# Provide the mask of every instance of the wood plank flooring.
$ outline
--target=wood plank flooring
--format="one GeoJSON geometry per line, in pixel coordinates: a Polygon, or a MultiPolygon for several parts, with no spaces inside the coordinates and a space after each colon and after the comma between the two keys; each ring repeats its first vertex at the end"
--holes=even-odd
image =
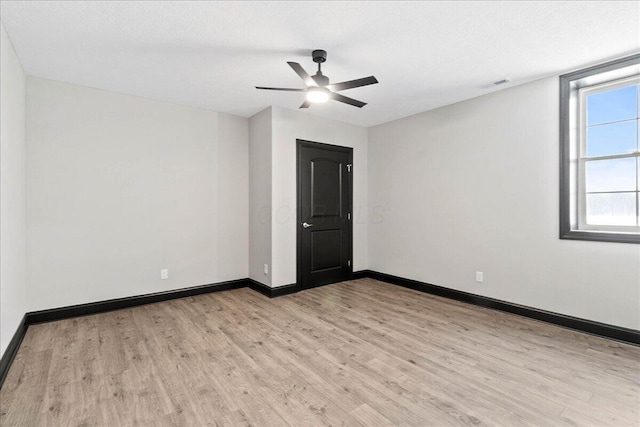
{"type": "Polygon", "coordinates": [[[445,426],[468,425],[516,426],[640,426],[640,348],[575,332],[517,316],[453,301],[363,278],[269,300],[248,288],[197,296],[84,317],[30,326],[0,394],[0,422],[2,426],[132,425],[219,426],[445,426]]]}

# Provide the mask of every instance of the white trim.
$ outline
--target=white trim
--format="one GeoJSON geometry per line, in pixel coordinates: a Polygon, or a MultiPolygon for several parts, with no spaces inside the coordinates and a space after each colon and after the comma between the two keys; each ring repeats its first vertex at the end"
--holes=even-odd
{"type": "MultiPolygon", "coordinates": [[[[640,126],[640,85],[637,90],[636,99],[637,104],[636,116],[631,118],[617,121],[610,123],[617,123],[636,120],[636,150],[629,153],[587,157],[587,118],[586,97],[593,94],[640,84],[640,76],[634,76],[612,81],[605,82],[575,89],[578,93],[578,99],[576,115],[578,120],[577,139],[577,183],[577,230],[630,233],[640,233],[640,190],[639,186],[640,174],[640,126]],[[636,158],[636,189],[623,192],[628,193],[635,193],[636,203],[636,222],[635,226],[589,225],[586,221],[586,201],[587,197],[586,186],[586,163],[590,161],[620,159],[623,158],[636,158]]],[[[600,123],[596,126],[607,124],[608,123],[600,123]]],[[[609,192],[598,192],[603,195],[609,192]]]]}

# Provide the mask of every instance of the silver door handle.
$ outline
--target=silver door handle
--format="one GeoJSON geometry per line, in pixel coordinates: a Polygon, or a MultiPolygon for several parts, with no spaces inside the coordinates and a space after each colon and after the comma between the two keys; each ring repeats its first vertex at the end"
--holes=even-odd
{"type": "Polygon", "coordinates": [[[306,222],[305,221],[302,225],[304,229],[309,228],[313,226],[313,224],[310,224],[306,222]]]}

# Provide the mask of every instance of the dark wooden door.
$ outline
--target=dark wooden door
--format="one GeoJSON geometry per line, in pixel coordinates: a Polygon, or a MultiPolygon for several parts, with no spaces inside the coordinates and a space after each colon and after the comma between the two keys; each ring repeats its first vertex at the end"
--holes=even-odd
{"type": "Polygon", "coordinates": [[[351,261],[352,257],[352,156],[353,150],[349,148],[298,140],[298,224],[297,278],[300,288],[304,289],[350,279],[352,269],[351,261]]]}

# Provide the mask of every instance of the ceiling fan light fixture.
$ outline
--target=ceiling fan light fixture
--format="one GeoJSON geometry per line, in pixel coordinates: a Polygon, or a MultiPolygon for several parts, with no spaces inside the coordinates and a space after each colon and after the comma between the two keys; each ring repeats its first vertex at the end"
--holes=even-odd
{"type": "Polygon", "coordinates": [[[306,98],[309,102],[316,103],[323,103],[327,102],[329,98],[329,94],[327,90],[323,88],[319,87],[312,87],[307,90],[306,98]]]}

